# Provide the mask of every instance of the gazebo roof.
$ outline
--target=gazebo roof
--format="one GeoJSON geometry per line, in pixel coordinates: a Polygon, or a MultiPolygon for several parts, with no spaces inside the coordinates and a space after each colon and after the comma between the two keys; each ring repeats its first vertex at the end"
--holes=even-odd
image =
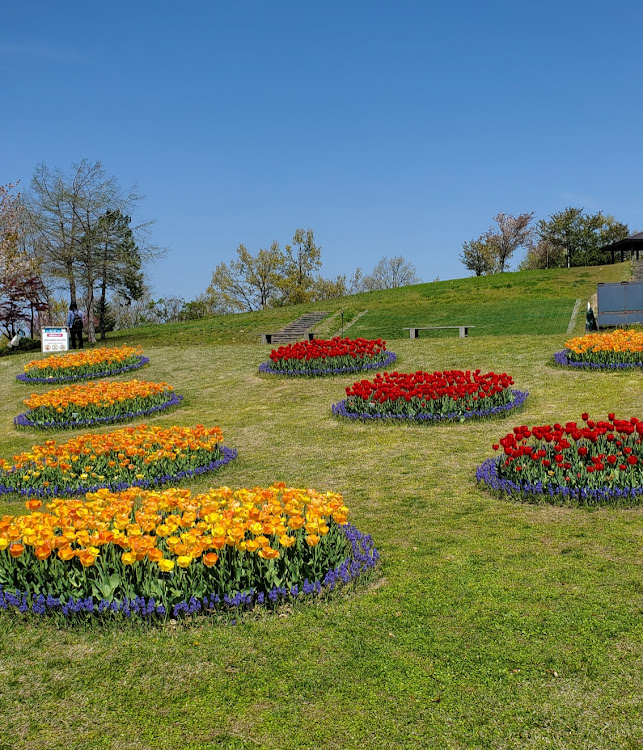
{"type": "Polygon", "coordinates": [[[623,250],[638,246],[643,246],[643,232],[641,232],[630,236],[618,242],[601,247],[599,251],[612,251],[618,249],[623,249],[623,250]]]}

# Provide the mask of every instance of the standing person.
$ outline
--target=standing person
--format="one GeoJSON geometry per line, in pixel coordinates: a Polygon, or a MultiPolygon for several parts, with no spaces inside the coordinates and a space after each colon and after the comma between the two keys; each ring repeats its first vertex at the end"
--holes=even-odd
{"type": "Polygon", "coordinates": [[[82,339],[83,323],[82,316],[78,310],[76,303],[72,302],[70,305],[67,321],[67,327],[69,328],[71,337],[71,348],[76,349],[77,348],[76,344],[78,343],[78,348],[83,350],[83,337],[82,339]]]}

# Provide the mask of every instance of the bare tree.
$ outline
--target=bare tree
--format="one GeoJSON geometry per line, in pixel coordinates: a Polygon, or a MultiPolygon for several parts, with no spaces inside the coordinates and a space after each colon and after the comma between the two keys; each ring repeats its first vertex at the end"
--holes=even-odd
{"type": "MultiPolygon", "coordinates": [[[[30,193],[24,198],[35,249],[42,261],[44,271],[63,282],[69,288],[70,302],[79,303],[79,287],[84,296],[82,301],[87,317],[87,331],[90,342],[95,342],[95,313],[94,290],[98,282],[106,279],[104,233],[101,228],[106,213],[118,211],[126,215],[142,199],[135,191],[123,192],[115,178],[106,175],[100,162],[91,163],[83,160],[73,165],[69,177],[59,169],[52,170],[43,163],[37,167],[32,180],[30,193]]],[[[144,252],[146,260],[163,255],[163,250],[147,243],[144,252]]],[[[149,227],[149,222],[139,226],[142,231],[149,227]]]]}
{"type": "Polygon", "coordinates": [[[417,274],[415,267],[402,256],[396,256],[389,259],[385,256],[375,266],[372,273],[364,277],[361,281],[362,286],[365,291],[370,291],[396,288],[421,283],[421,280],[417,274]]]}
{"type": "Polygon", "coordinates": [[[539,240],[535,242],[532,238],[527,245],[527,252],[525,257],[519,266],[519,270],[530,270],[554,268],[564,266],[565,258],[565,254],[563,248],[554,245],[547,240],[539,240]]]}
{"type": "Polygon", "coordinates": [[[495,271],[504,272],[508,261],[517,249],[526,245],[532,234],[532,230],[529,226],[533,218],[534,212],[521,214],[515,217],[508,214],[500,213],[495,216],[494,221],[498,224],[498,229],[490,228],[485,236],[495,262],[495,271]]]}

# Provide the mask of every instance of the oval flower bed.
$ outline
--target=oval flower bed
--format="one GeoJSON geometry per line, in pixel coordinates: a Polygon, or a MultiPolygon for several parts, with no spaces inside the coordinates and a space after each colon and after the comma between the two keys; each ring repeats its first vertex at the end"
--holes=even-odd
{"type": "Polygon", "coordinates": [[[223,487],[192,495],[189,490],[171,489],[156,493],[133,489],[115,494],[105,490],[87,494],[85,501],[54,499],[44,507],[36,498],[25,502],[30,514],[3,517],[0,523],[0,609],[14,608],[39,614],[59,613],[67,617],[81,615],[164,617],[259,605],[272,605],[284,600],[319,594],[356,580],[374,567],[379,556],[371,539],[347,523],[347,509],[340,494],[287,487],[282,482],[267,488],[238,489],[223,487]]]}
{"type": "Polygon", "coordinates": [[[554,356],[555,363],[561,366],[580,368],[601,369],[623,369],[637,367],[643,367],[643,331],[618,329],[605,333],[592,333],[568,340],[563,351],[557,352],[554,356]]]}
{"type": "Polygon", "coordinates": [[[64,443],[48,440],[42,445],[33,446],[29,451],[13,456],[13,463],[0,458],[0,494],[15,493],[37,497],[80,494],[105,487],[117,491],[133,486],[146,488],[191,477],[215,470],[236,458],[237,452],[222,445],[223,438],[220,427],[206,428],[201,425],[191,428],[174,426],[167,428],[140,425],[135,427],[127,427],[108,433],[80,435],[64,443]]]}
{"type": "Polygon", "coordinates": [[[53,355],[46,358],[32,361],[25,365],[24,372],[16,376],[21,382],[34,383],[59,383],[98,378],[119,374],[139,368],[149,363],[149,359],[143,356],[141,347],[122,346],[113,348],[97,348],[72,352],[62,355],[53,355]]]}
{"type": "Polygon", "coordinates": [[[43,429],[61,429],[87,427],[93,425],[104,424],[146,416],[177,405],[181,402],[182,397],[174,393],[172,387],[166,383],[155,383],[136,380],[122,382],[102,381],[95,383],[79,384],[49,391],[43,394],[33,394],[23,402],[29,407],[28,411],[13,418],[16,426],[43,429]]]}
{"type": "Polygon", "coordinates": [[[363,370],[387,367],[395,361],[396,355],[386,350],[385,342],[380,339],[373,340],[341,338],[337,337],[328,340],[318,340],[299,342],[282,346],[270,353],[270,361],[260,364],[259,371],[265,373],[287,375],[306,375],[310,376],[342,374],[363,370]]]}
{"type": "Polygon", "coordinates": [[[630,420],[619,420],[611,413],[605,421],[591,421],[588,414],[582,414],[585,425],[580,426],[575,422],[531,427],[519,425],[492,447],[502,452],[500,456],[488,459],[477,469],[477,481],[504,495],[533,502],[542,501],[561,503],[573,502],[590,505],[608,504],[637,505],[643,501],[643,423],[633,416],[630,420]]]}
{"type": "Polygon", "coordinates": [[[391,373],[377,374],[373,381],[363,380],[346,388],[347,398],[332,406],[334,415],[352,419],[375,420],[408,420],[424,423],[447,420],[459,420],[488,417],[503,414],[522,405],[529,393],[509,388],[514,382],[510,375],[493,373],[481,374],[481,370],[469,371],[452,370],[439,372],[391,373]]]}

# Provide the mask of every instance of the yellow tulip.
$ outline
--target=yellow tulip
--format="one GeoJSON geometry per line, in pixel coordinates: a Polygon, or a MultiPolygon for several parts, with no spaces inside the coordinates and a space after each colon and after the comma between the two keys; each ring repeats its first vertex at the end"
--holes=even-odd
{"type": "Polygon", "coordinates": [[[132,565],[136,560],[136,555],[131,552],[126,552],[121,555],[121,560],[124,565],[132,565]]]}

